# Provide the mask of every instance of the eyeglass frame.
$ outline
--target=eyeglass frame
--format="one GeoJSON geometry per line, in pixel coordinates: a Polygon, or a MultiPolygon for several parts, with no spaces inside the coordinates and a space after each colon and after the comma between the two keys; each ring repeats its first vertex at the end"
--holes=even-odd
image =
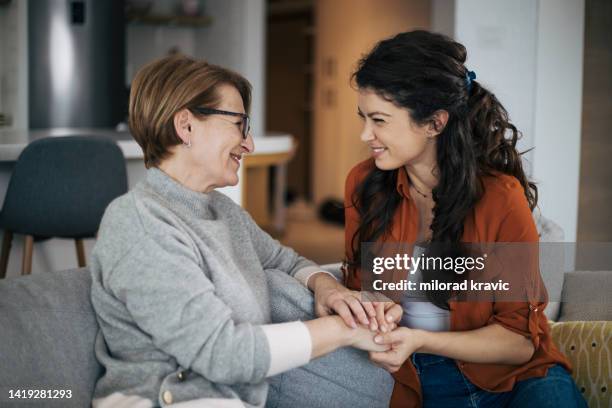
{"type": "Polygon", "coordinates": [[[201,107],[189,108],[191,110],[204,115],[210,115],[217,114],[222,115],[237,116],[243,118],[242,131],[242,135],[243,141],[247,139],[250,132],[250,124],[251,120],[249,115],[247,114],[235,112],[220,110],[212,108],[201,107]]]}

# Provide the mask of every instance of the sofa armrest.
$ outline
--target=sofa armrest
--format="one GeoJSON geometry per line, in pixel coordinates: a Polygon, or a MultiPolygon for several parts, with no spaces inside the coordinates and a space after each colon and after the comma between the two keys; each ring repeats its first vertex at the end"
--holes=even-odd
{"type": "Polygon", "coordinates": [[[573,366],[573,376],[589,407],[612,407],[612,385],[610,381],[612,367],[608,364],[612,359],[612,321],[574,321],[570,322],[564,322],[550,323],[553,340],[563,354],[567,356],[573,366]]]}

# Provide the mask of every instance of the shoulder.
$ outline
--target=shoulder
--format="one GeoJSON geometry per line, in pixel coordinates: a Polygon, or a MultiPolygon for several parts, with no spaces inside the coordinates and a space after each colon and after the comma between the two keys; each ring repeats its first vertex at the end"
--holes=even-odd
{"type": "Polygon", "coordinates": [[[113,231],[124,228],[127,225],[134,225],[137,221],[140,225],[136,200],[133,190],[112,201],[105,210],[100,226],[99,234],[99,238],[105,236],[108,231],[113,231]]]}
{"type": "Polygon", "coordinates": [[[353,167],[349,172],[346,179],[346,193],[350,193],[354,191],[356,187],[372,170],[376,168],[375,163],[373,159],[366,159],[353,167]]]}
{"type": "Polygon", "coordinates": [[[483,195],[479,203],[482,206],[494,208],[498,210],[502,208],[510,208],[517,205],[528,205],[523,187],[517,178],[513,176],[501,173],[496,173],[482,177],[483,195]]]}
{"type": "Polygon", "coordinates": [[[96,253],[110,255],[114,259],[119,259],[137,245],[147,241],[151,238],[159,240],[160,236],[169,238],[179,236],[183,239],[183,235],[178,227],[180,223],[179,218],[159,199],[153,194],[137,186],[127,193],[114,200],[107,208],[101,222],[96,243],[96,253]]]}
{"type": "Polygon", "coordinates": [[[110,231],[116,236],[121,234],[138,235],[161,235],[166,232],[167,226],[175,225],[178,218],[172,210],[170,205],[154,193],[145,188],[141,183],[127,193],[113,201],[106,210],[101,225],[101,232],[110,231]]]}
{"type": "Polygon", "coordinates": [[[484,190],[483,196],[476,206],[475,216],[477,225],[489,242],[513,242],[532,241],[537,242],[538,238],[537,232],[524,190],[518,179],[512,176],[498,173],[482,178],[484,190]]]}

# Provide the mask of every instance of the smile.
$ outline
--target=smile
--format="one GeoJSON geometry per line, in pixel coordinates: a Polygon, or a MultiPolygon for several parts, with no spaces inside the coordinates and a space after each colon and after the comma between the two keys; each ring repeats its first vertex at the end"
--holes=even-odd
{"type": "Polygon", "coordinates": [[[236,161],[236,163],[240,164],[240,161],[242,157],[242,155],[241,155],[230,153],[230,157],[235,161],[236,161]]]}
{"type": "Polygon", "coordinates": [[[384,153],[387,149],[386,147],[370,147],[370,148],[372,152],[372,156],[375,158],[379,156],[384,153]]]}

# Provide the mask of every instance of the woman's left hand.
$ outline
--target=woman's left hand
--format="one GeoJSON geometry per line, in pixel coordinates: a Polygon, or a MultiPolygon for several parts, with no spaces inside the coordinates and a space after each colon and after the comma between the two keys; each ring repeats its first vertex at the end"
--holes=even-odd
{"type": "Polygon", "coordinates": [[[375,363],[392,373],[398,371],[403,364],[413,353],[418,351],[422,346],[422,331],[411,329],[405,327],[401,327],[388,333],[379,334],[375,337],[374,341],[378,344],[391,347],[388,351],[380,352],[369,352],[370,359],[375,363]]]}

